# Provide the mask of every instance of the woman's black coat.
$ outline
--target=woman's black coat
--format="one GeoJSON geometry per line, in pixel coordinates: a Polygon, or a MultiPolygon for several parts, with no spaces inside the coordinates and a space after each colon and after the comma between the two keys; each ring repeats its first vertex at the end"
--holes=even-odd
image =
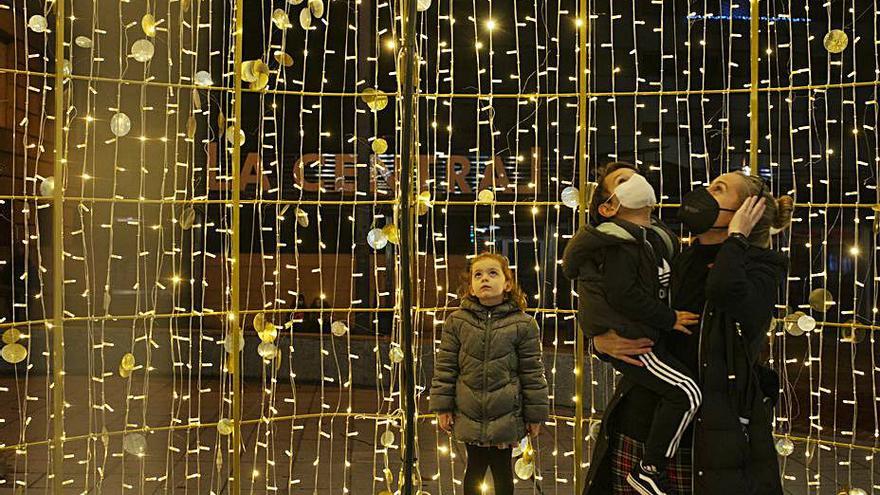
{"type": "MultiPolygon", "coordinates": [[[[699,381],[703,395],[703,404],[693,425],[694,495],[780,495],[782,491],[777,459],[771,428],[772,414],[771,401],[761,388],[757,376],[760,372],[758,359],[765,345],[778,289],[787,271],[786,258],[776,251],[744,246],[730,238],[720,249],[706,281],[706,303],[699,336],[699,381]]],[[[609,444],[614,427],[614,409],[633,385],[622,381],[604,415],[601,429],[594,448],[584,495],[612,494],[609,444]]],[[[672,297],[682,289],[682,275],[694,251],[691,247],[683,251],[673,265],[672,297]]]]}

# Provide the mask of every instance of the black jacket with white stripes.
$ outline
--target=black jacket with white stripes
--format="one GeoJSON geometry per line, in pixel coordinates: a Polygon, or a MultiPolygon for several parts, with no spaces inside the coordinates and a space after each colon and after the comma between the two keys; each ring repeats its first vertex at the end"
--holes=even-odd
{"type": "MultiPolygon", "coordinates": [[[[777,251],[745,246],[730,238],[721,247],[705,281],[706,300],[696,346],[698,371],[697,376],[703,397],[703,404],[693,425],[693,495],[782,495],[782,489],[771,425],[773,396],[779,391],[761,388],[759,367],[778,290],[787,272],[787,259],[777,251]]],[[[624,379],[619,385],[603,416],[584,490],[584,495],[603,495],[612,493],[609,443],[616,430],[616,408],[634,387],[624,379]]],[[[694,251],[692,247],[683,251],[673,265],[672,295],[674,305],[677,291],[701,289],[698,287],[684,287],[682,274],[694,251]]],[[[685,348],[672,341],[672,348],[685,348]]]]}
{"type": "Polygon", "coordinates": [[[662,334],[671,331],[676,321],[676,314],[661,297],[661,277],[665,277],[668,284],[670,262],[678,251],[677,238],[660,222],[655,220],[650,227],[652,235],[661,240],[654,247],[648,240],[648,229],[628,222],[615,219],[603,223],[596,227],[586,226],[578,231],[568,243],[563,254],[563,271],[568,278],[577,282],[579,324],[586,334],[591,336],[603,333],[610,328],[616,329],[620,335],[630,338],[646,337],[656,341],[662,334]]]}

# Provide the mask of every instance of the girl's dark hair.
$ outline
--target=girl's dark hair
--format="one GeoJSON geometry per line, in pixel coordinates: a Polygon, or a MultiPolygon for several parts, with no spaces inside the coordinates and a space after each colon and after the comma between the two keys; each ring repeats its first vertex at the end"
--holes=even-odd
{"type": "Polygon", "coordinates": [[[596,185],[592,195],[589,207],[589,213],[592,224],[600,223],[604,219],[599,212],[599,206],[608,200],[612,193],[605,187],[604,182],[607,176],[616,171],[622,169],[630,169],[639,173],[638,167],[632,163],[616,161],[608,163],[601,166],[597,169],[596,176],[596,185]]]}
{"type": "Polygon", "coordinates": [[[462,299],[471,295],[471,287],[472,271],[473,265],[479,261],[486,259],[491,259],[497,261],[500,265],[504,274],[506,281],[511,284],[511,290],[505,293],[505,300],[508,300],[524,311],[527,307],[527,298],[518,283],[506,257],[496,253],[489,252],[485,252],[476,256],[470,260],[466,271],[462,272],[461,277],[461,283],[459,287],[458,294],[462,299]]]}

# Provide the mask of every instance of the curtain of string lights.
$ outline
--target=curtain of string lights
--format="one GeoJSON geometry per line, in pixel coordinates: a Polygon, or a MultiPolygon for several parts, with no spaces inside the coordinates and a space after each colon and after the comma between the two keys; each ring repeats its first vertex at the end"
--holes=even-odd
{"type": "Polygon", "coordinates": [[[1,0],[0,171],[3,366],[0,388],[0,450],[6,486],[42,493],[462,493],[462,447],[438,430],[426,407],[433,359],[447,309],[456,305],[458,277],[469,256],[488,249],[508,255],[542,330],[553,414],[532,447],[517,453],[517,485],[523,493],[572,493],[579,489],[605,402],[613,388],[614,372],[585,352],[574,322],[575,293],[558,268],[563,245],[585,218],[584,205],[595,165],[616,159],[637,162],[661,192],[660,216],[678,229],[673,210],[682,193],[732,169],[765,176],[775,193],[796,196],[794,227],[774,241],[790,258],[790,272],[768,332],[770,361],[783,377],[775,424],[784,484],[793,493],[867,493],[880,488],[875,476],[879,432],[876,345],[878,273],[878,15],[876,2],[744,2],[417,0],[414,5],[386,0],[304,0],[245,2],[241,0],[75,1],[1,0]]]}

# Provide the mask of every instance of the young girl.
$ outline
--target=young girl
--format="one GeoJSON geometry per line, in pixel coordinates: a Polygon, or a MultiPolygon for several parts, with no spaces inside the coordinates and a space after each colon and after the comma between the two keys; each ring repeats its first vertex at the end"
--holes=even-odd
{"type": "Polygon", "coordinates": [[[449,315],[445,322],[440,347],[436,355],[430,402],[431,410],[438,414],[439,426],[467,445],[467,466],[464,481],[464,495],[478,495],[487,468],[491,469],[496,495],[513,495],[513,475],[511,467],[511,446],[517,444],[526,434],[537,436],[541,422],[547,419],[549,412],[548,390],[543,362],[539,329],[535,320],[523,312],[527,300],[515,280],[506,258],[493,252],[477,255],[471,262],[460,289],[461,307],[449,315]]]}

